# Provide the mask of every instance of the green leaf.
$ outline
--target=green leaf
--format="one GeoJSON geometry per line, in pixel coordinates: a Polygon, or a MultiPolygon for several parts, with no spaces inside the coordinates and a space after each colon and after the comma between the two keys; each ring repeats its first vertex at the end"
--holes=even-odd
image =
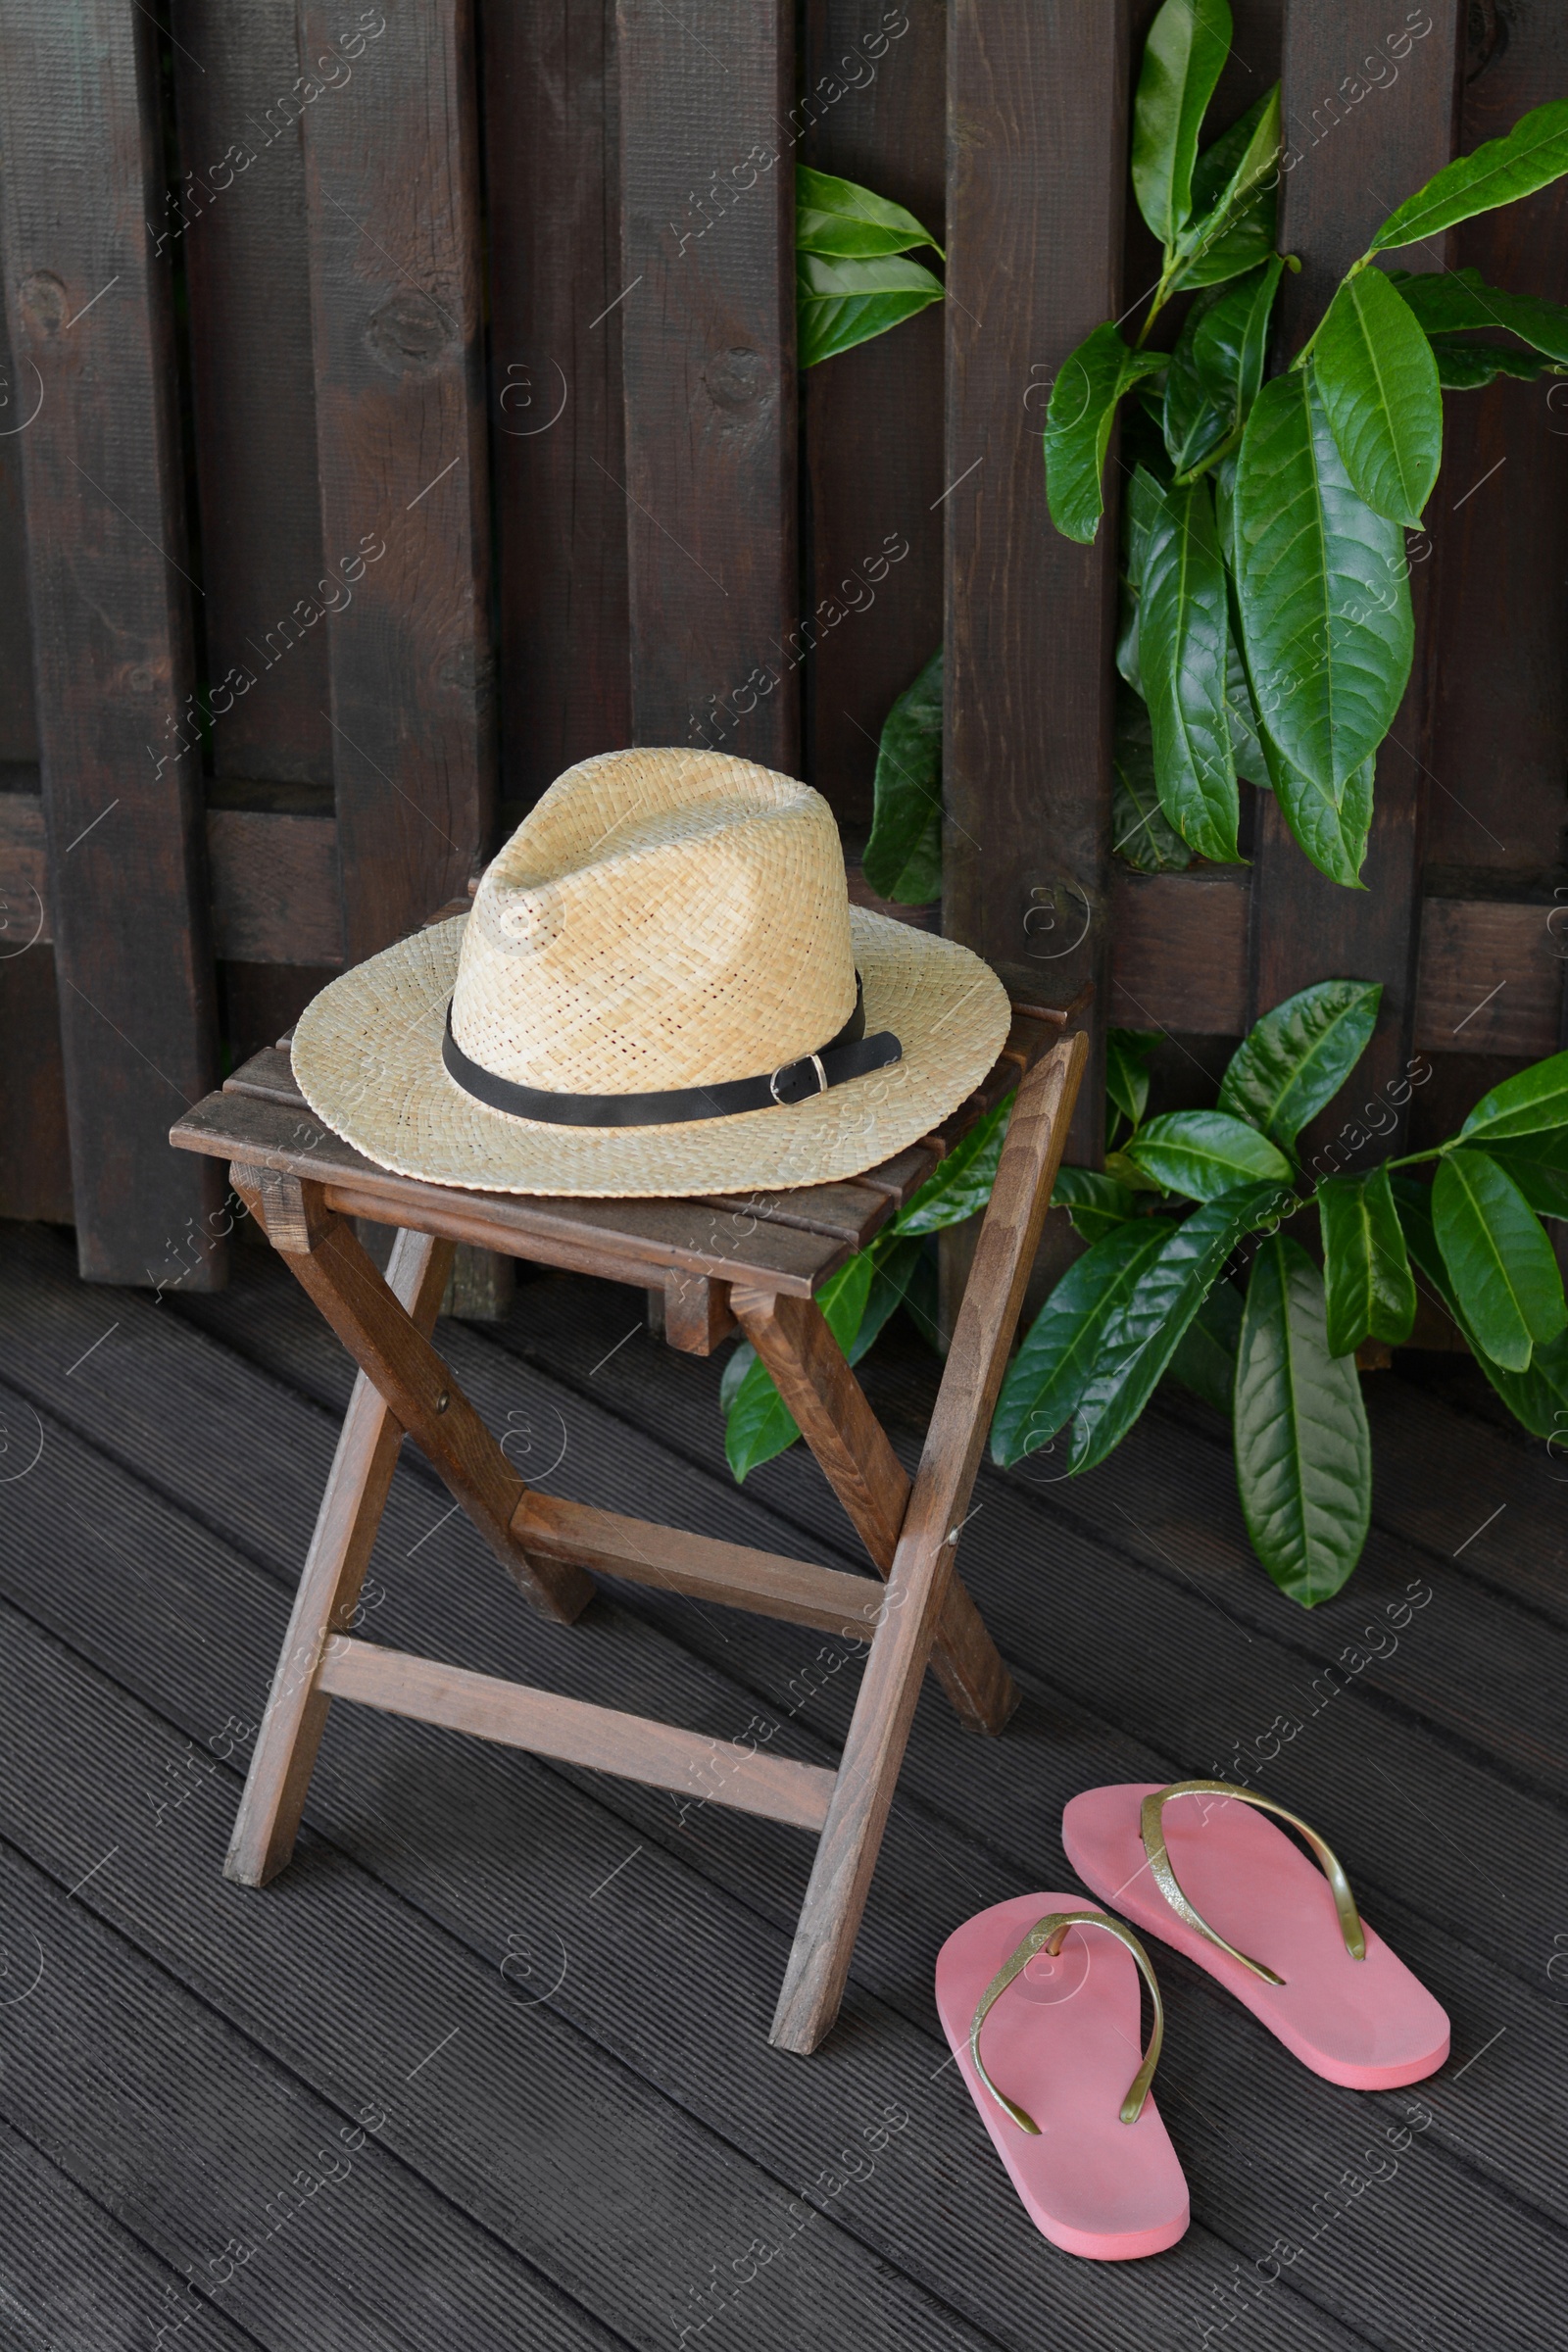
{"type": "Polygon", "coordinates": [[[1513,1139],[1488,1139],[1488,1152],[1514,1181],[1530,1207],[1539,1215],[1568,1220],[1568,1129],[1559,1128],[1513,1139]]]}
{"type": "MultiPolygon", "coordinates": [[[[742,1483],[750,1471],[786,1450],[799,1438],[798,1426],[760,1359],[754,1356],[733,1391],[726,1421],[725,1447],[727,1462],[736,1481],[742,1483]]],[[[849,1352],[863,1314],[877,1262],[870,1250],[859,1252],[824,1284],[816,1299],[840,1348],[849,1352]]]]}
{"type": "Polygon", "coordinates": [[[986,1205],[993,1186],[1014,1096],[1009,1094],[966,1132],[888,1228],[896,1235],[930,1233],[963,1221],[986,1205]]]}
{"type": "Polygon", "coordinates": [[[1129,1221],[1136,1213],[1137,1197],[1131,1189],[1099,1170],[1063,1166],[1058,1169],[1050,1205],[1066,1209],[1074,1232],[1091,1245],[1129,1221]]]}
{"type": "MultiPolygon", "coordinates": [[[[1249,1188],[1203,1204],[1185,1220],[1168,1228],[1159,1251],[1143,1270],[1138,1285],[1107,1325],[1094,1371],[1077,1400],[1069,1467],[1074,1474],[1096,1467],[1128,1433],[1167,1369],[1173,1353],[1242,1236],[1279,1211],[1281,1187],[1272,1185],[1249,1188]]],[[[1166,1220],[1152,1219],[1156,1231],[1166,1220]]]]}
{"type": "Polygon", "coordinates": [[[1173,470],[1179,474],[1196,466],[1217,448],[1233,421],[1227,402],[1214,399],[1198,373],[1194,362],[1194,347],[1199,329],[1209,308],[1220,298],[1216,291],[1197,296],[1169,358],[1162,416],[1163,436],[1173,470]]]}
{"type": "Polygon", "coordinates": [[[1243,1318],[1235,1392],[1235,1437],[1238,1482],[1243,1509],[1254,1548],[1273,1581],[1300,1605],[1311,1607],[1337,1593],[1360,1558],[1370,1520],[1372,1447],[1354,1360],[1328,1352],[1323,1281],[1300,1244],[1281,1234],[1262,1242],[1253,1261],[1243,1318]]]}
{"type": "Polygon", "coordinates": [[[886,1232],[878,1237],[866,1253],[872,1260],[872,1275],[859,1324],[846,1352],[852,1365],[860,1362],[896,1308],[905,1303],[928,1245],[919,1237],[894,1238],[886,1232]]]}
{"type": "Polygon", "coordinates": [[[994,1460],[1005,1468],[1053,1440],[1072,1415],[1096,1367],[1103,1335],[1147,1268],[1164,1247],[1173,1230],[1163,1218],[1150,1218],[1124,1224],[1092,1247],[1055,1285],[1007,1371],[993,1422],[990,1445],[994,1460]]]}
{"type": "Polygon", "coordinates": [[[1159,803],[1153,763],[1152,721],[1143,698],[1126,687],[1117,688],[1113,762],[1112,852],[1139,871],[1147,873],[1186,869],[1193,861],[1193,854],[1170,825],[1159,803]]]}
{"type": "Polygon", "coordinates": [[[1177,1381],[1229,1419],[1233,1410],[1236,1362],[1243,1309],[1241,1296],[1233,1283],[1221,1278],[1208,1293],[1172,1354],[1166,1377],[1177,1381]]]}
{"type": "Polygon", "coordinates": [[[1485,1138],[1490,1143],[1568,1126],[1568,1051],[1538,1062],[1489,1092],[1470,1111],[1459,1133],[1463,1139],[1485,1138]]]}
{"type": "Polygon", "coordinates": [[[1544,372],[1563,372],[1538,354],[1482,342],[1470,342],[1438,335],[1431,345],[1441,386],[1445,389],[1474,389],[1489,386],[1499,374],[1531,381],[1544,372]]]}
{"type": "Polygon", "coordinates": [[[810,252],[797,256],[797,298],[800,367],[809,368],[883,333],[944,297],[942,282],[920,264],[896,257],[837,260],[810,252]]]}
{"type": "Polygon", "coordinates": [[[1237,583],[1247,660],[1261,724],[1289,764],[1338,804],[1342,789],[1382,741],[1396,713],[1410,669],[1413,636],[1407,570],[1399,527],[1369,508],[1350,483],[1307,369],[1290,371],[1264,385],[1247,423],[1237,472],[1234,526],[1237,583]]]}
{"type": "Polygon", "coordinates": [[[1353,980],[1329,980],[1293,995],[1261,1017],[1238,1047],[1221,1081],[1217,1106],[1253,1126],[1293,1155],[1300,1132],[1332,1099],[1348,1076],[1372,1037],[1381,1000],[1381,985],[1353,980]]]}
{"type": "Polygon", "coordinates": [[[1110,1100],[1136,1129],[1147,1107],[1150,1084],[1149,1055],[1161,1041],[1162,1032],[1110,1027],[1106,1034],[1106,1090],[1110,1100]]]}
{"type": "Polygon", "coordinates": [[[1389,277],[1427,334],[1436,335],[1471,330],[1512,332],[1554,361],[1568,363],[1568,307],[1536,297],[1519,295],[1487,285],[1476,268],[1416,273],[1394,270],[1389,277]]]}
{"type": "Polygon", "coordinates": [[[1368,1338],[1398,1346],[1408,1338],[1418,1304],[1402,1231],[1395,1206],[1386,1166],[1365,1175],[1328,1177],[1316,1188],[1324,1251],[1328,1345],[1332,1355],[1350,1354],[1368,1338]]]}
{"type": "Polygon", "coordinates": [[[1271,789],[1271,779],[1261,739],[1245,663],[1233,630],[1228,632],[1225,697],[1230,726],[1234,761],[1239,775],[1260,789],[1271,789]]]}
{"type": "Polygon", "coordinates": [[[1568,1305],[1550,1241],[1508,1174],[1484,1152],[1456,1149],[1441,1160],[1432,1189],[1435,1235],[1455,1295],[1485,1352],[1510,1372],[1527,1370],[1535,1345],[1555,1340],[1568,1325],[1568,1305]]]}
{"type": "Polygon", "coordinates": [[[1196,216],[1178,240],[1182,266],[1172,284],[1178,291],[1230,280],[1266,260],[1275,246],[1279,176],[1277,165],[1281,141],[1281,92],[1277,82],[1235,125],[1200,155],[1193,175],[1193,203],[1196,216]]]}
{"type": "Polygon", "coordinates": [[[1132,180],[1141,212],[1152,231],[1163,244],[1172,244],[1191,215],[1194,171],[1201,122],[1230,50],[1233,24],[1227,0],[1165,0],[1148,34],[1135,101],[1132,151],[1132,180]]]}
{"type": "Polygon", "coordinates": [[[861,865],[867,883],[881,898],[900,904],[922,906],[940,897],[942,886],[942,784],[944,654],[940,647],[894,704],[882,728],[874,781],[874,819],[861,865]]]}
{"type": "Polygon", "coordinates": [[[1103,1166],[1106,1174],[1135,1194],[1164,1195],[1167,1188],[1142,1170],[1125,1152],[1118,1151],[1107,1151],[1104,1156],[1103,1166]]]}
{"type": "Polygon", "coordinates": [[[1167,354],[1131,351],[1110,322],[1097,327],[1063,363],[1052,388],[1044,438],[1049,506],[1054,522],[1060,533],[1085,545],[1094,541],[1103,509],[1102,480],[1115,410],[1124,392],[1141,378],[1167,366],[1167,354]]]}
{"type": "Polygon", "coordinates": [[[1186,489],[1165,490],[1145,550],[1140,616],[1140,667],[1151,715],[1155,776],[1164,813],[1192,850],[1218,862],[1238,862],[1239,800],[1225,693],[1228,627],[1227,592],[1207,482],[1200,479],[1186,489]]]}
{"type": "Polygon", "coordinates": [[[1264,377],[1271,313],[1284,261],[1277,255],[1240,279],[1200,316],[1192,339],[1192,365],[1206,393],[1225,410],[1228,425],[1244,418],[1259,393],[1264,377]]]}
{"type": "Polygon", "coordinates": [[[796,173],[796,250],[835,258],[871,258],[897,254],[927,245],[941,256],[942,248],[909,212],[857,183],[799,165],[796,173]]]}
{"type": "Polygon", "coordinates": [[[1396,1172],[1391,1182],[1411,1256],[1464,1338],[1483,1373],[1511,1412],[1533,1434],[1544,1439],[1563,1433],[1563,1407],[1568,1404],[1568,1332],[1559,1340],[1535,1348],[1529,1369],[1520,1375],[1505,1370],[1484,1351],[1454,1294],[1437,1242],[1432,1215],[1432,1187],[1396,1172]]]}
{"type": "Polygon", "coordinates": [[[1468,156],[1454,160],[1405,201],[1383,222],[1369,250],[1375,253],[1431,238],[1461,221],[1525,197],[1568,172],[1568,100],[1558,99],[1526,113],[1505,136],[1486,143],[1468,156]]]}
{"type": "Polygon", "coordinates": [[[1269,1181],[1289,1188],[1294,1174],[1291,1162],[1257,1127],[1220,1110],[1189,1110],[1163,1114],[1149,1122],[1127,1148],[1127,1156],[1166,1188],[1201,1201],[1211,1201],[1246,1184],[1269,1181]]]}
{"type": "Polygon", "coordinates": [[[1345,887],[1361,888],[1360,871],[1365,858],[1372,818],[1376,753],[1371,753],[1337,795],[1306,778],[1282,756],[1264,728],[1259,737],[1273,790],[1292,834],[1305,856],[1331,879],[1345,887]]]}
{"type": "Polygon", "coordinates": [[[1311,363],[1319,395],[1336,444],[1355,492],[1381,516],[1415,529],[1435,483],[1442,456],[1443,413],[1437,367],[1428,340],[1397,291],[1377,269],[1362,269],[1343,280],[1318,332],[1311,363]]]}

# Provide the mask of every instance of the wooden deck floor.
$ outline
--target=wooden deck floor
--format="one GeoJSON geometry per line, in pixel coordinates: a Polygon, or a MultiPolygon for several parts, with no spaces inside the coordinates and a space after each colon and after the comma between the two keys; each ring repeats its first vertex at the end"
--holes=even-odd
{"type": "MultiPolygon", "coordinates": [[[[61,1236],[0,1228],[0,2344],[11,2348],[404,2352],[975,2347],[1521,2348],[1559,2343],[1568,2176],[1561,2059],[1568,1933],[1563,1848],[1568,1469],[1497,1426],[1467,1377],[1376,1380],[1377,1527],[1348,1597],[1307,1616],[1278,1596],[1246,1553],[1224,1435],[1200,1412],[1160,1407],[1106,1468],[1070,1486],[983,1473],[962,1564],[1025,1695],[1001,1742],[965,1739],[927,1685],[840,2028],[810,2061],[770,2051],[764,2038],[810,1851],[801,1835],[342,1705],[333,1711],[295,1865],[261,1893],[220,1877],[244,1763],[349,1385],[348,1364],[279,1267],[246,1251],[227,1295],[178,1302],[80,1287],[61,1236]],[[1244,1773],[1322,1827],[1379,1926],[1451,2011],[1454,2058],[1418,2091],[1356,2096],[1311,2078],[1201,1975],[1156,1946],[1169,2022],[1156,2094],[1192,2183],[1192,2231],[1156,2261],[1098,2267],[1057,2254],[1025,2222],[938,2035],[930,1987],[935,1950],[961,1917],[1011,1892],[1072,1885],[1057,1834],[1063,1800],[1097,1781],[1244,1773]]],[[[857,1566],[848,1526],[799,1448],[735,1492],[722,1465],[716,1366],[664,1352],[643,1332],[640,1295],[564,1277],[525,1282],[507,1327],[444,1329],[458,1373],[524,1473],[556,1493],[857,1566]]],[[[373,1638],[732,1735],[765,1715],[778,1752],[832,1758],[858,1669],[835,1642],[649,1593],[608,1590],[570,1633],[537,1624],[420,1465],[400,1466],[368,1598],[373,1638]]],[[[868,1366],[868,1384],[912,1457],[932,1374],[914,1350],[868,1366]]]]}

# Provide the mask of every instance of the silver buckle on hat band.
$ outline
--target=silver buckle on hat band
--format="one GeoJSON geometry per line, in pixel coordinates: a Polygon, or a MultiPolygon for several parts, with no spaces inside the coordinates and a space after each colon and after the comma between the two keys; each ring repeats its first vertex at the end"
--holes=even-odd
{"type": "MultiPolygon", "coordinates": [[[[778,1080],[786,1072],[801,1065],[802,1061],[808,1061],[816,1072],[819,1094],[828,1091],[829,1082],[819,1054],[813,1053],[777,1067],[768,1080],[769,1091],[775,1104],[779,1106],[795,1106],[786,1103],[778,1089],[778,1080]]],[[[808,1096],[805,1100],[815,1099],[808,1096]]]]}

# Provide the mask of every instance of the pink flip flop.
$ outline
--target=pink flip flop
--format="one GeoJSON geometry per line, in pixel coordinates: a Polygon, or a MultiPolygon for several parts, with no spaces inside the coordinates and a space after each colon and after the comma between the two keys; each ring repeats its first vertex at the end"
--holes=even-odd
{"type": "Polygon", "coordinates": [[[936,1993],[941,2022],[965,2082],[1030,2217],[1045,2236],[1066,2252],[1103,2262],[1150,2256],[1176,2244],[1189,2225],[1186,2178],[1148,2089],[1162,2040],[1163,2009],[1149,1956],[1127,1927],[1069,1894],[1040,1893],[1011,1898],[969,1919],[948,1938],[937,1959],[936,1993]],[[1153,2025],[1148,2050],[1139,2064],[1139,1971],[1153,1996],[1153,2025]]]}
{"type": "Polygon", "coordinates": [[[1388,2089],[1421,2081],[1446,2063],[1449,2049],[1449,2021],[1443,2008],[1382,1939],[1363,1923],[1338,1859],[1311,1827],[1270,1800],[1223,1781],[1196,1780],[1167,1785],[1132,1784],[1098,1788],[1073,1798],[1063,1810],[1063,1845],[1076,1871],[1105,1903],[1113,1902],[1143,1930],[1172,1944],[1232,1991],[1309,2069],[1337,2084],[1361,2089],[1388,2089]],[[1301,1851],[1253,1808],[1267,1812],[1298,1831],[1321,1866],[1321,1875],[1301,1851]]]}

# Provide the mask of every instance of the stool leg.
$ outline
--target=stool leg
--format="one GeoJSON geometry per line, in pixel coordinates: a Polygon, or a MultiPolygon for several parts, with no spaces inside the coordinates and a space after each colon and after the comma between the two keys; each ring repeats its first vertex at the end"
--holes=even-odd
{"type": "MultiPolygon", "coordinates": [[[[326,1641],[353,1615],[378,1530],[404,1432],[363,1371],[355,1382],[249,1771],[224,1867],[224,1876],[244,1886],[266,1885],[290,1859],[329,1703],[314,1685],[326,1641]]],[[[399,1231],[387,1272],[388,1285],[425,1336],[433,1327],[450,1267],[454,1245],[422,1234],[399,1231]]]]}
{"type": "Polygon", "coordinates": [[[1087,1054],[1087,1040],[1080,1034],[1064,1041],[1028,1071],[1020,1087],[897,1550],[803,1908],[770,2036],[774,2044],[804,2054],[817,2047],[836,2018],[919,1692],[953,1579],[955,1550],[1004,1371],[1006,1356],[1040,1236],[1087,1054]]]}

